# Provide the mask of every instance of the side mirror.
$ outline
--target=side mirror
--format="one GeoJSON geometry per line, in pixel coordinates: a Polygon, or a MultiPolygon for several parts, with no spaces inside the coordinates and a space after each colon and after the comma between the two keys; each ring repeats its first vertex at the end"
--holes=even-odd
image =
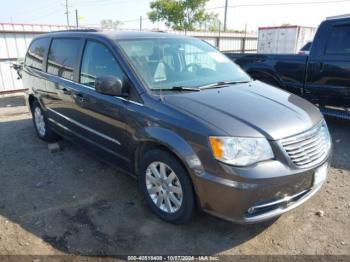
{"type": "Polygon", "coordinates": [[[95,83],[95,90],[100,93],[113,96],[123,96],[127,95],[123,92],[124,82],[119,78],[115,76],[101,76],[96,78],[95,83]]]}

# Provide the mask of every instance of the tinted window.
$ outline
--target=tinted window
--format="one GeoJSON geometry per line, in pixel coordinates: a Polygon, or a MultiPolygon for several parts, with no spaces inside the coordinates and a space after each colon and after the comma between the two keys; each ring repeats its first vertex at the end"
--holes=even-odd
{"type": "Polygon", "coordinates": [[[27,53],[25,61],[25,65],[35,68],[39,70],[42,70],[42,66],[44,57],[46,53],[49,43],[49,39],[47,38],[42,38],[33,41],[27,53]]]}
{"type": "Polygon", "coordinates": [[[113,75],[123,79],[124,75],[117,62],[111,52],[103,45],[99,43],[92,41],[88,41],[85,48],[82,61],[80,77],[80,81],[81,83],[89,86],[94,87],[96,77],[101,76],[113,75]]]}
{"type": "Polygon", "coordinates": [[[48,57],[48,61],[47,72],[51,74],[57,75],[70,80],[74,80],[74,69],[79,50],[80,44],[80,39],[53,39],[51,44],[49,53],[48,57]]]}
{"type": "Polygon", "coordinates": [[[326,51],[326,54],[340,55],[344,55],[345,54],[350,55],[350,26],[338,26],[333,28],[331,35],[329,39],[326,51]]]}

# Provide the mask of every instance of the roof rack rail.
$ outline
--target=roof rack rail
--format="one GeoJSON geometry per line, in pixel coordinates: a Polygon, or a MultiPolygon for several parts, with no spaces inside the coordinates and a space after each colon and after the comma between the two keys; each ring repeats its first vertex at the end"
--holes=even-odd
{"type": "Polygon", "coordinates": [[[51,31],[51,33],[69,32],[98,32],[101,30],[97,29],[87,28],[85,29],[69,29],[65,30],[51,31]]]}
{"type": "Polygon", "coordinates": [[[350,18],[350,14],[342,14],[344,15],[340,15],[328,17],[325,19],[327,20],[339,19],[346,18],[350,18]]]}

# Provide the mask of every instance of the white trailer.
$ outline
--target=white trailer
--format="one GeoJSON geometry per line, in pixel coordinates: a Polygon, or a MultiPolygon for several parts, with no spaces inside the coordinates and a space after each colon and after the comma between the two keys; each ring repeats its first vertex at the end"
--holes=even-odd
{"type": "Polygon", "coordinates": [[[295,26],[282,26],[278,27],[260,27],[258,34],[258,46],[257,53],[283,54],[294,54],[298,52],[308,41],[312,41],[316,32],[316,28],[311,27],[295,26]]]}

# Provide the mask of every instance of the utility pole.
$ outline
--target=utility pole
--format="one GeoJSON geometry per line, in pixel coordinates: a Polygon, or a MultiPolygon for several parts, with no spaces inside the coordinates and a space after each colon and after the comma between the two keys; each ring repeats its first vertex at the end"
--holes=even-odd
{"type": "Polygon", "coordinates": [[[78,9],[75,9],[75,11],[76,25],[77,29],[79,27],[79,23],[78,19],[79,21],[78,13],[78,9]]]}
{"type": "Polygon", "coordinates": [[[183,22],[184,30],[186,36],[187,34],[187,33],[189,25],[189,15],[188,4],[187,0],[183,0],[183,4],[185,4],[185,16],[186,16],[183,22]]]}
{"type": "Polygon", "coordinates": [[[219,20],[218,38],[217,39],[216,46],[220,51],[220,47],[221,33],[221,21],[219,20]]]}
{"type": "Polygon", "coordinates": [[[224,21],[224,30],[226,33],[227,27],[227,16],[228,4],[228,0],[226,0],[225,5],[224,21]]]}
{"type": "Polygon", "coordinates": [[[157,29],[159,32],[159,12],[157,7],[157,29]]]}
{"type": "Polygon", "coordinates": [[[247,31],[247,23],[245,23],[244,36],[244,38],[242,40],[242,48],[241,52],[244,53],[245,53],[246,49],[245,51],[246,47],[246,43],[247,31]]]}
{"type": "Polygon", "coordinates": [[[65,0],[65,4],[66,12],[65,11],[67,21],[67,25],[69,28],[69,11],[68,0],[65,0]]]}

